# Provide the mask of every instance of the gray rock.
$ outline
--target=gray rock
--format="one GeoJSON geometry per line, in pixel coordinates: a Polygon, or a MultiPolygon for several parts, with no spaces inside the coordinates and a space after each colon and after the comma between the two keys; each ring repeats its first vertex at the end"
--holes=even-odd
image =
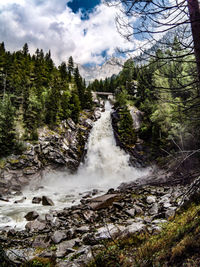
{"type": "Polygon", "coordinates": [[[75,238],[77,239],[73,239],[71,240],[65,241],[59,244],[57,249],[56,256],[56,257],[60,258],[61,256],[61,258],[65,256],[70,253],[71,253],[71,249],[73,249],[73,248],[76,244],[80,242],[80,239],[75,238]]]}
{"type": "Polygon", "coordinates": [[[149,196],[146,198],[146,201],[148,204],[152,204],[156,202],[156,197],[154,196],[149,196]]]}
{"type": "Polygon", "coordinates": [[[124,236],[129,234],[133,234],[137,232],[139,233],[145,230],[146,228],[145,224],[141,222],[133,222],[132,224],[127,226],[123,234],[124,236]]]}
{"type": "Polygon", "coordinates": [[[55,231],[53,234],[52,238],[51,236],[52,241],[56,244],[60,243],[62,241],[67,238],[66,232],[59,231],[55,231]]]}
{"type": "Polygon", "coordinates": [[[135,215],[135,209],[127,209],[129,210],[125,210],[125,213],[129,216],[134,217],[135,215]]]}
{"type": "Polygon", "coordinates": [[[166,208],[168,208],[172,206],[173,205],[169,202],[165,202],[164,204],[163,202],[163,207],[166,208]]]}
{"type": "Polygon", "coordinates": [[[44,231],[42,230],[46,229],[46,224],[43,222],[37,221],[39,220],[36,220],[28,222],[25,226],[26,230],[31,231],[29,232],[33,232],[44,231]]]}
{"type": "Polygon", "coordinates": [[[97,234],[96,232],[95,237],[98,241],[106,239],[115,238],[121,235],[122,232],[124,232],[125,228],[124,226],[116,225],[112,224],[108,224],[104,227],[100,227],[102,228],[97,229],[97,234]]]}
{"type": "Polygon", "coordinates": [[[23,217],[26,218],[27,221],[32,221],[39,217],[39,215],[36,211],[33,211],[29,212],[23,217]]]}
{"type": "Polygon", "coordinates": [[[45,248],[49,247],[50,243],[50,239],[48,237],[40,236],[36,236],[34,239],[33,244],[32,242],[32,247],[36,248],[40,247],[38,248],[45,248]]]}
{"type": "Polygon", "coordinates": [[[52,200],[48,197],[46,196],[42,196],[42,205],[47,206],[54,206],[54,204],[52,200]]]}
{"type": "Polygon", "coordinates": [[[158,214],[159,209],[158,204],[159,203],[154,203],[150,209],[149,210],[149,214],[154,215],[158,214]]]}

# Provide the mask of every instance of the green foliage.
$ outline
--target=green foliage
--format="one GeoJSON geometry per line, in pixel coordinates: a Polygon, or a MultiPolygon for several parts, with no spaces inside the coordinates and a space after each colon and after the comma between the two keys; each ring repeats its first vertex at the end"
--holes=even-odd
{"type": "Polygon", "coordinates": [[[121,141],[127,145],[131,145],[130,146],[135,144],[137,137],[137,136],[133,128],[133,120],[128,109],[126,107],[121,110],[120,109],[119,115],[120,113],[120,119],[118,125],[118,133],[119,131],[121,141]]]}
{"type": "MultiPolygon", "coordinates": [[[[51,58],[51,52],[49,51],[45,54],[43,50],[37,49],[34,55],[31,56],[27,44],[23,46],[22,50],[11,53],[6,51],[4,43],[0,43],[0,98],[3,99],[0,104],[0,140],[2,151],[0,156],[7,154],[13,151],[15,140],[15,131],[20,129],[20,136],[27,140],[37,140],[38,136],[37,132],[37,128],[46,124],[52,127],[58,125],[60,121],[65,120],[71,116],[77,123],[81,109],[92,109],[92,99],[91,90],[87,89],[84,81],[80,75],[78,69],[74,70],[73,57],[69,58],[67,66],[64,61],[57,69],[51,58]],[[5,95],[12,95],[12,103],[10,98],[5,95]],[[17,120],[17,126],[15,129],[14,121],[17,120]],[[17,114],[17,118],[14,116],[17,114]],[[7,133],[5,131],[9,129],[7,133]]],[[[21,150],[21,146],[17,146],[17,150],[21,150]]]]}
{"type": "Polygon", "coordinates": [[[55,266],[55,263],[53,259],[44,258],[40,257],[36,257],[34,258],[27,263],[23,264],[22,267],[51,267],[55,266]]]}
{"type": "Polygon", "coordinates": [[[3,156],[9,154],[10,150],[11,152],[12,150],[15,145],[15,136],[14,121],[15,109],[13,106],[9,95],[4,95],[4,97],[3,99],[0,103],[0,156],[3,156]]]}

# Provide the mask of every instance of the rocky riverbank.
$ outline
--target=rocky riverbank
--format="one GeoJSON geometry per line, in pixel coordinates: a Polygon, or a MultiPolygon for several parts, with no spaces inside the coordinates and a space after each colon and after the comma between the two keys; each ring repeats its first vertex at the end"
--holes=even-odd
{"type": "Polygon", "coordinates": [[[26,149],[22,155],[13,155],[1,161],[0,166],[0,198],[6,200],[2,197],[12,194],[20,192],[23,187],[28,184],[31,180],[43,175],[43,171],[48,172],[48,170],[57,169],[66,169],[72,172],[76,171],[86,152],[85,146],[94,121],[98,119],[101,115],[101,108],[96,108],[93,112],[89,111],[82,112],[78,124],[76,124],[70,119],[64,121],[56,128],[52,130],[46,127],[39,129],[39,137],[37,143],[26,143],[26,149]]]}
{"type": "Polygon", "coordinates": [[[176,211],[184,204],[195,195],[193,189],[200,183],[197,179],[196,184],[192,184],[189,188],[179,185],[174,187],[164,186],[147,186],[137,187],[132,185],[126,186],[121,185],[117,190],[111,189],[104,195],[95,197],[95,194],[99,194],[98,190],[94,190],[82,196],[81,203],[70,208],[65,208],[60,211],[56,211],[51,200],[42,195],[41,198],[43,205],[52,205],[51,211],[47,214],[41,217],[37,212],[33,212],[26,215],[27,223],[24,231],[16,231],[13,229],[2,230],[0,235],[1,243],[4,249],[4,259],[17,265],[24,264],[51,262],[55,266],[83,266],[92,260],[94,256],[104,248],[106,242],[110,240],[116,240],[136,234],[147,233],[151,235],[155,235],[161,232],[164,225],[175,216],[176,211]]]}

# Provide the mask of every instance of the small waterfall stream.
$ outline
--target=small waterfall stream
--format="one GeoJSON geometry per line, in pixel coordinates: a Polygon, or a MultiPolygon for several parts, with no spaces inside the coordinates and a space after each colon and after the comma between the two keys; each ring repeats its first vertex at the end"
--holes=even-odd
{"type": "Polygon", "coordinates": [[[105,112],[103,112],[101,118],[95,122],[89,137],[87,155],[84,163],[79,168],[78,172],[74,175],[64,172],[56,172],[46,175],[42,181],[33,181],[23,192],[23,196],[14,197],[8,202],[0,202],[0,228],[8,226],[23,229],[26,223],[24,216],[27,212],[35,210],[41,214],[47,213],[51,210],[58,210],[79,203],[80,199],[91,190],[98,189],[100,194],[107,191],[110,188],[116,188],[123,182],[133,181],[135,179],[148,173],[149,169],[137,169],[129,166],[128,161],[128,155],[118,147],[116,146],[113,134],[110,115],[111,109],[110,103],[106,101],[105,108],[105,112]],[[32,204],[32,197],[40,197],[44,195],[50,197],[56,206],[51,207],[38,204],[32,204]],[[26,198],[24,202],[16,204],[13,202],[23,197],[26,198]]]}

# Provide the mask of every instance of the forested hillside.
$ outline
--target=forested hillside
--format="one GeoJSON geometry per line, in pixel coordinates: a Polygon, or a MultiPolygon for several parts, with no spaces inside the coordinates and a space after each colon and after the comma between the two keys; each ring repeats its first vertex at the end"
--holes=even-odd
{"type": "Polygon", "coordinates": [[[79,73],[78,67],[75,67],[72,56],[68,60],[68,64],[62,62],[57,68],[51,57],[51,51],[45,54],[42,49],[37,49],[34,55],[30,55],[27,43],[24,45],[22,50],[12,53],[6,50],[3,42],[0,45],[0,157],[15,151],[20,151],[22,148],[21,142],[25,140],[37,140],[38,136],[37,131],[40,126],[47,125],[51,128],[57,125],[62,121],[70,117],[74,122],[78,122],[79,113],[83,108],[92,108],[92,96],[90,91],[86,89],[85,83],[79,73]]]}
{"type": "Polygon", "coordinates": [[[151,159],[156,159],[156,163],[166,163],[166,157],[172,161],[172,165],[177,168],[181,166],[188,170],[198,164],[199,156],[199,130],[200,126],[199,117],[199,90],[194,56],[188,51],[182,47],[179,39],[176,35],[164,48],[156,50],[146,63],[140,64],[133,59],[128,59],[125,63],[123,69],[119,75],[102,81],[95,80],[90,86],[91,89],[97,88],[100,91],[106,91],[114,93],[116,99],[115,108],[121,110],[123,129],[121,129],[122,134],[126,132],[127,144],[131,144],[128,139],[132,138],[132,145],[135,141],[131,132],[131,124],[128,108],[134,106],[143,112],[142,125],[137,134],[139,138],[145,141],[145,145],[150,148],[151,159]]]}

